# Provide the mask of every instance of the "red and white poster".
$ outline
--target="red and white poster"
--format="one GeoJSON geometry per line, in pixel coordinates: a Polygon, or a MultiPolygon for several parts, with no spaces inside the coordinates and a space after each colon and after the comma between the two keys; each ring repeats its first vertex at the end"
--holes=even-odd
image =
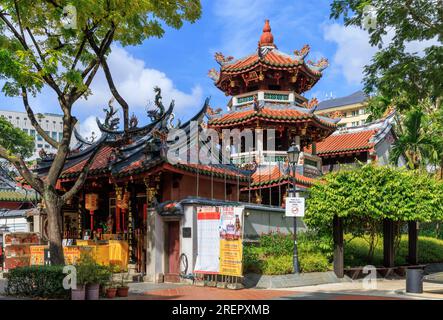
{"type": "Polygon", "coordinates": [[[222,206],[220,207],[197,207],[197,235],[198,251],[196,264],[194,269],[194,273],[215,274],[238,276],[242,276],[242,256],[243,226],[243,208],[235,207],[222,206]]]}
{"type": "Polygon", "coordinates": [[[219,207],[197,207],[197,235],[198,251],[196,263],[194,270],[195,273],[218,274],[219,270],[219,250],[220,242],[219,237],[220,215],[219,207]]]}

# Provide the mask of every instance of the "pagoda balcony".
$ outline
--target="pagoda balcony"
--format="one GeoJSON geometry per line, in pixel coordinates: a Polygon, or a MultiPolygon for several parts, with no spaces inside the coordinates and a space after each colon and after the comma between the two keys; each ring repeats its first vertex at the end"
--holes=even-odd
{"type": "MultiPolygon", "coordinates": [[[[237,166],[241,167],[245,164],[249,164],[254,162],[254,161],[258,163],[262,166],[271,166],[285,163],[287,159],[287,151],[265,151],[255,151],[231,154],[231,159],[233,164],[237,166]]],[[[300,153],[299,161],[297,167],[297,173],[304,176],[315,178],[322,174],[322,162],[320,157],[304,152],[300,153]]]]}
{"type": "Polygon", "coordinates": [[[301,103],[308,101],[304,97],[292,91],[261,90],[258,90],[234,96],[230,101],[228,105],[230,110],[234,110],[241,109],[252,104],[254,100],[254,96],[257,96],[258,101],[262,101],[272,103],[288,104],[301,103]]]}

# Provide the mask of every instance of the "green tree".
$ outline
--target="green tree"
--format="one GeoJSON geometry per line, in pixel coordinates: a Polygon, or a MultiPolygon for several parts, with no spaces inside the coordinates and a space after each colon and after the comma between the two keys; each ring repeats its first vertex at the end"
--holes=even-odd
{"type": "Polygon", "coordinates": [[[62,194],[56,190],[56,183],[63,169],[67,157],[73,128],[77,121],[71,112],[77,100],[92,94],[89,88],[99,68],[103,70],[112,95],[123,109],[123,125],[126,132],[128,128],[128,104],[118,91],[114,83],[107,61],[112,43],[119,43],[124,46],[140,44],[149,37],[161,37],[164,33],[164,25],[179,29],[185,21],[195,22],[201,16],[201,5],[199,0],[81,0],[73,2],[63,0],[37,1],[0,0],[0,76],[6,81],[2,91],[9,96],[20,96],[33,126],[46,142],[56,148],[57,152],[46,177],[42,179],[30,171],[19,154],[11,153],[5,145],[0,150],[0,156],[12,163],[24,178],[43,198],[48,216],[49,238],[52,264],[60,264],[64,263],[61,234],[61,207],[81,189],[96,154],[90,157],[79,177],[70,190],[62,194]],[[55,141],[42,129],[29,102],[28,95],[38,94],[45,87],[52,89],[56,95],[58,104],[63,115],[63,134],[61,141],[55,141]]]}
{"type": "Polygon", "coordinates": [[[400,134],[397,140],[394,142],[392,151],[390,154],[390,159],[392,163],[397,164],[401,156],[405,157],[409,168],[413,170],[416,169],[426,169],[426,166],[433,157],[435,157],[435,148],[438,147],[438,140],[432,139],[429,130],[429,124],[427,116],[422,109],[415,108],[406,112],[403,122],[397,124],[397,130],[400,134]]]}
{"type": "Polygon", "coordinates": [[[355,26],[364,28],[368,31],[370,44],[380,49],[373,58],[370,65],[366,66],[364,83],[366,92],[376,92],[389,99],[398,99],[395,106],[400,109],[405,106],[417,105],[422,99],[431,98],[435,106],[441,107],[443,92],[443,81],[441,76],[443,72],[443,48],[441,44],[443,40],[443,8],[441,0],[334,0],[331,6],[331,18],[338,19],[342,17],[346,26],[355,26]],[[408,45],[414,41],[434,41],[434,45],[429,45],[422,53],[408,51],[408,45]],[[369,4],[376,9],[376,24],[367,24],[367,10],[369,4]]]}
{"type": "Polygon", "coordinates": [[[13,126],[12,124],[3,117],[0,117],[0,148],[4,149],[1,151],[11,156],[11,157],[15,155],[22,159],[29,157],[33,154],[34,144],[34,139],[22,130],[13,126]]]}
{"type": "Polygon", "coordinates": [[[443,219],[443,183],[431,178],[427,174],[414,171],[385,166],[379,166],[372,164],[367,164],[357,168],[335,172],[327,175],[310,189],[310,195],[307,201],[307,208],[304,220],[308,226],[326,234],[330,234],[334,215],[343,218],[345,231],[355,236],[369,235],[372,240],[372,249],[375,245],[376,234],[380,231],[379,224],[385,218],[398,222],[413,221],[420,221],[427,222],[443,219]]]}

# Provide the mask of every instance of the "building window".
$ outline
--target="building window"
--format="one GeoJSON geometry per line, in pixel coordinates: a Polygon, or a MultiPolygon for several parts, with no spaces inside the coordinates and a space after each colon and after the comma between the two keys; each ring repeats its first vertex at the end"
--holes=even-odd
{"type": "Polygon", "coordinates": [[[359,110],[360,114],[361,115],[365,115],[366,114],[366,110],[367,109],[363,108],[359,110]]]}
{"type": "Polygon", "coordinates": [[[38,148],[42,148],[44,146],[42,144],[38,144],[37,146],[38,148]]]}
{"type": "Polygon", "coordinates": [[[28,133],[28,129],[22,129],[24,133],[25,132],[27,135],[28,133]]]}
{"type": "Polygon", "coordinates": [[[354,110],[353,112],[352,110],[352,116],[354,117],[358,115],[358,110],[354,110]]]}
{"type": "Polygon", "coordinates": [[[35,130],[31,129],[30,130],[30,135],[33,137],[35,137],[35,130]]]}
{"type": "Polygon", "coordinates": [[[53,138],[56,142],[57,140],[57,132],[52,132],[52,140],[53,138]]]}
{"type": "Polygon", "coordinates": [[[48,149],[51,147],[47,144],[45,144],[45,148],[48,149]]]}
{"type": "Polygon", "coordinates": [[[37,139],[38,141],[42,141],[42,138],[40,134],[37,134],[37,139]]]}
{"type": "Polygon", "coordinates": [[[59,139],[59,141],[61,141],[63,137],[63,133],[58,133],[59,139]]]}

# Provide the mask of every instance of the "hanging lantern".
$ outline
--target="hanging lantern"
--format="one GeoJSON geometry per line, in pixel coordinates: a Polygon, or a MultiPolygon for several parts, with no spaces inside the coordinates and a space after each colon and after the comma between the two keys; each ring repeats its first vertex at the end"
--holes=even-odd
{"type": "Polygon", "coordinates": [[[259,77],[258,77],[260,81],[263,81],[264,80],[264,76],[262,72],[260,71],[259,77]]]}
{"type": "Polygon", "coordinates": [[[120,201],[117,202],[120,209],[125,210],[127,210],[129,206],[129,204],[130,192],[125,192],[123,196],[120,201]]]}
{"type": "Polygon", "coordinates": [[[94,211],[98,209],[98,194],[92,193],[90,193],[85,195],[85,208],[90,211],[94,211]]]}
{"type": "Polygon", "coordinates": [[[234,88],[236,84],[234,80],[231,80],[230,83],[230,87],[233,88],[234,88]]]}

